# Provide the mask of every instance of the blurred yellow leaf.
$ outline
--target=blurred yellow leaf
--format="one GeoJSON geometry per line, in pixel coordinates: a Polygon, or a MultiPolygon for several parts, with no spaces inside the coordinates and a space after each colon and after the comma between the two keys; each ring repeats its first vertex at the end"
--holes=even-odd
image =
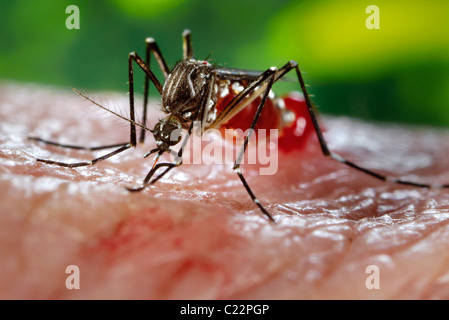
{"type": "Polygon", "coordinates": [[[449,62],[449,1],[434,0],[430,1],[409,1],[389,0],[368,2],[362,1],[321,1],[293,3],[280,12],[274,20],[271,30],[269,50],[274,54],[292,58],[308,66],[308,70],[316,77],[334,75],[346,78],[358,78],[381,76],[392,69],[431,59],[449,62]],[[374,3],[379,9],[380,29],[367,29],[365,20],[371,15],[365,12],[367,7],[374,3]]]}

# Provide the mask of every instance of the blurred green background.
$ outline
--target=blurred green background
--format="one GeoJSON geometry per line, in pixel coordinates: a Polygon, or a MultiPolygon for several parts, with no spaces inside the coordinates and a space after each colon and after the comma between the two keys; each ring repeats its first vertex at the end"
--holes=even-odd
{"type": "MultiPolygon", "coordinates": [[[[213,62],[222,66],[261,70],[273,66],[280,66],[292,59],[298,61],[320,112],[387,121],[421,123],[445,126],[449,125],[449,0],[418,1],[414,0],[341,1],[233,0],[218,1],[202,0],[138,0],[54,1],[32,0],[2,1],[0,7],[0,79],[49,84],[66,89],[73,87],[89,92],[103,90],[127,91],[127,55],[132,50],[144,55],[144,39],[149,36],[156,39],[168,62],[172,67],[182,56],[181,32],[186,28],[192,29],[194,50],[197,58],[205,58],[210,55],[213,62]],[[66,6],[76,4],[80,11],[80,29],[67,30],[66,25],[66,6]],[[372,4],[379,6],[380,29],[367,30],[365,22],[369,15],[364,11],[372,4]]],[[[295,83],[284,83],[276,87],[280,93],[298,88],[295,83]]]]}

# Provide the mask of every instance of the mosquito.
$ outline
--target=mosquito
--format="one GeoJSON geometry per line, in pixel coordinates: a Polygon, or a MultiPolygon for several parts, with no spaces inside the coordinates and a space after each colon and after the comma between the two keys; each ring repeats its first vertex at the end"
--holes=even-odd
{"type": "MultiPolygon", "coordinates": [[[[143,144],[147,130],[152,133],[157,146],[143,157],[156,153],[154,164],[144,179],[141,187],[127,188],[131,192],[140,191],[164,177],[168,172],[182,164],[183,151],[194,129],[194,121],[202,123],[200,135],[209,128],[221,128],[245,108],[252,107],[256,110],[240,150],[234,163],[233,168],[253,202],[270,221],[275,222],[273,217],[257,198],[247,182],[240,168],[250,138],[256,126],[260,123],[262,110],[268,105],[272,107],[273,116],[280,120],[278,125],[280,129],[290,126],[296,115],[284,105],[283,100],[272,95],[273,84],[280,80],[291,71],[295,73],[306,104],[308,114],[319,142],[323,155],[380,180],[401,184],[425,188],[448,188],[449,184],[437,185],[419,183],[386,176],[360,166],[329,150],[321,129],[297,61],[292,60],[279,68],[271,67],[264,71],[255,71],[218,67],[205,60],[194,59],[190,30],[183,30],[183,59],[170,70],[154,38],[146,38],[146,55],[144,60],[135,52],[131,52],[128,57],[129,97],[130,119],[114,113],[130,123],[130,142],[96,147],[87,147],[63,144],[34,137],[30,139],[65,148],[89,150],[98,150],[115,148],[115,150],[90,161],[68,163],[44,159],[36,159],[40,162],[71,168],[92,165],[116,155],[137,145],[137,127],[141,128],[139,142],[143,144]],[[161,96],[162,110],[166,115],[150,130],[146,126],[150,80],[161,96]],[[137,64],[145,73],[143,111],[141,123],[136,122],[134,107],[134,78],[133,63],[137,64]],[[165,82],[161,83],[150,68],[151,53],[153,55],[164,77],[165,82]],[[175,161],[158,163],[160,156],[166,152],[175,156],[175,161]],[[181,143],[177,152],[170,148],[181,143]],[[187,131],[182,140],[182,129],[187,131]],[[155,176],[159,169],[164,170],[155,176]]],[[[100,107],[105,108],[76,90],[81,96],[100,107]]]]}

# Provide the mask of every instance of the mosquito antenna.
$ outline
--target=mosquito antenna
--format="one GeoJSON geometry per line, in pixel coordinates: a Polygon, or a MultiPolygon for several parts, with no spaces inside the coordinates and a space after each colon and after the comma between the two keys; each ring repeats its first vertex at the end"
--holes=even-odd
{"type": "Polygon", "coordinates": [[[147,130],[151,132],[153,132],[154,131],[141,124],[136,122],[117,113],[101,105],[95,101],[91,99],[82,93],[78,90],[74,88],[72,88],[73,91],[85,99],[104,110],[111,113],[116,116],[124,120],[134,124],[140,127],[145,130],[147,130]]]}
{"type": "Polygon", "coordinates": [[[211,52],[207,55],[209,56],[206,56],[206,59],[205,57],[204,61],[208,61],[211,56],[212,56],[213,52],[211,52]]]}

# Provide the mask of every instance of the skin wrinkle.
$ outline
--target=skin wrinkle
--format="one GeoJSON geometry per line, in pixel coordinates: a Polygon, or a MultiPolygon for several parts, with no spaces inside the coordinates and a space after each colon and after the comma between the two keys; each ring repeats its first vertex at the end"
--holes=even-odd
{"type": "MultiPolygon", "coordinates": [[[[429,232],[422,237],[416,240],[415,242],[423,241],[423,239],[427,236],[431,234],[430,230],[429,232]]],[[[408,243],[410,244],[406,244],[403,246],[412,246],[415,244],[413,243],[408,243]]],[[[398,247],[397,246],[396,251],[402,250],[405,248],[398,247]]],[[[350,249],[350,247],[347,247],[345,251],[347,253],[350,249]]],[[[343,257],[342,255],[341,260],[344,260],[344,256],[343,257]]],[[[404,223],[407,223],[407,220],[404,220],[404,223]]],[[[309,231],[311,232],[316,229],[313,229],[309,231]]],[[[329,272],[330,275],[333,272],[329,272]]],[[[338,265],[338,263],[335,264],[338,265]]],[[[381,218],[376,218],[379,219],[381,218]]],[[[393,251],[392,254],[394,253],[393,251]]],[[[441,227],[443,227],[442,225],[441,227]]]]}
{"type": "MultiPolygon", "coordinates": [[[[426,285],[423,290],[422,298],[425,299],[432,299],[433,294],[431,293],[432,289],[438,281],[437,281],[440,277],[440,276],[445,274],[446,272],[447,274],[447,267],[449,264],[449,255],[446,255],[446,256],[440,263],[438,267],[436,267],[432,277],[431,277],[426,285]]],[[[448,222],[445,226],[449,225],[449,223],[448,222]]]]}
{"type": "MultiPolygon", "coordinates": [[[[0,204],[1,216],[0,245],[5,245],[4,239],[23,245],[10,253],[2,261],[22,261],[22,270],[6,269],[8,280],[0,278],[0,284],[16,297],[65,298],[117,297],[178,298],[360,298],[449,297],[449,293],[438,280],[449,263],[445,236],[449,231],[449,196],[447,191],[422,189],[385,183],[364,175],[322,156],[313,142],[306,150],[282,157],[278,175],[271,177],[260,176],[249,168],[242,169],[258,197],[279,223],[273,227],[262,217],[233,173],[225,167],[183,166],[144,192],[130,196],[123,188],[140,182],[153,162],[142,158],[151,147],[153,141],[90,167],[73,169],[59,168],[34,162],[34,156],[72,161],[89,160],[101,152],[70,151],[26,140],[26,133],[69,143],[95,145],[121,142],[129,136],[129,127],[116,128],[96,114],[90,115],[82,99],[73,94],[46,89],[3,85],[0,90],[0,140],[5,151],[0,163],[7,168],[6,175],[2,172],[0,187],[4,196],[0,204]],[[77,263],[83,272],[82,281],[83,291],[69,291],[64,288],[65,275],[62,266],[77,263]],[[364,286],[366,265],[378,263],[381,269],[381,291],[368,291],[364,286]],[[124,235],[131,239],[117,251],[109,251],[98,245],[107,240],[118,240],[124,235]],[[193,282],[198,283],[198,292],[184,292],[193,282]],[[129,233],[119,234],[122,225],[126,226],[129,233]],[[47,279],[45,286],[37,279],[47,279]],[[60,261],[52,260],[58,253],[60,261]],[[17,238],[18,231],[25,237],[17,238]],[[294,166],[301,170],[288,170],[294,166]]],[[[387,155],[377,162],[375,156],[366,161],[348,139],[348,132],[358,136],[357,144],[362,144],[364,135],[386,142],[375,144],[375,152],[381,152],[388,139],[377,126],[368,125],[365,134],[363,122],[326,118],[327,138],[332,149],[334,139],[347,146],[339,154],[358,155],[354,160],[369,163],[373,168],[393,158],[392,170],[401,164],[396,158],[418,152],[436,160],[436,171],[421,167],[422,161],[416,162],[417,172],[412,167],[401,166],[401,173],[419,179],[449,182],[444,157],[437,157],[437,151],[448,151],[449,146],[442,134],[435,148],[429,143],[438,137],[432,130],[424,133],[426,143],[407,143],[399,155],[387,155]]],[[[388,134],[393,134],[402,128],[388,127],[388,134]]],[[[2,289],[0,297],[9,297],[2,289]]],[[[408,141],[401,135],[400,142],[408,141]]]]}
{"type": "Polygon", "coordinates": [[[344,220],[342,221],[331,225],[317,226],[309,230],[306,235],[315,233],[318,230],[334,226],[343,225],[348,227],[347,223],[349,222],[349,229],[351,230],[347,236],[345,233],[345,238],[342,246],[341,244],[342,242],[340,239],[340,248],[338,257],[329,265],[327,263],[327,268],[321,273],[321,277],[313,283],[317,290],[321,290],[320,289],[323,285],[327,278],[332,277],[336,269],[340,266],[340,262],[344,260],[346,255],[350,250],[351,246],[353,242],[352,239],[353,239],[354,229],[353,225],[356,224],[352,221],[344,220]]]}
{"type": "MultiPolygon", "coordinates": [[[[423,288],[423,292],[420,298],[426,299],[430,294],[428,292],[427,288],[430,288],[432,279],[436,277],[434,275],[438,274],[438,270],[442,268],[437,268],[434,264],[434,260],[433,258],[432,265],[434,271],[430,270],[426,271],[426,275],[428,280],[424,282],[423,288]],[[430,272],[430,277],[429,275],[430,272]]],[[[412,246],[411,247],[412,249],[422,244],[422,243],[430,238],[434,238],[436,233],[437,234],[440,232],[442,228],[438,228],[440,229],[428,235],[412,246]]],[[[448,260],[448,255],[445,249],[442,253],[446,256],[441,262],[442,264],[443,262],[448,260]]],[[[419,279],[413,279],[409,281],[419,281],[419,279]]],[[[437,257],[440,258],[441,254],[437,257]]],[[[447,227],[447,224],[443,225],[447,227]]],[[[448,234],[448,231],[444,233],[448,234]]],[[[400,253],[403,254],[405,253],[400,253]]]]}
{"type": "Polygon", "coordinates": [[[293,265],[294,261],[290,261],[282,265],[275,271],[270,274],[266,275],[263,279],[245,288],[245,290],[234,292],[234,294],[233,295],[238,297],[241,296],[245,297],[246,295],[250,296],[252,292],[256,292],[267,283],[281,275],[288,267],[293,265]]]}
{"type": "MultiPolygon", "coordinates": [[[[424,297],[425,298],[429,297],[429,299],[431,298],[436,299],[441,298],[436,294],[429,293],[431,292],[432,287],[445,286],[446,290],[446,294],[448,290],[447,287],[447,281],[448,283],[447,276],[448,274],[447,267],[449,264],[449,255],[447,255],[440,265],[441,265],[438,272],[436,272],[435,277],[435,279],[440,280],[442,276],[446,278],[443,284],[440,285],[440,281],[436,281],[437,283],[438,284],[433,283],[429,283],[428,289],[425,294],[424,297]]],[[[444,296],[441,297],[444,298],[444,296]]]]}
{"type": "MultiPolygon", "coordinates": [[[[425,241],[428,235],[430,234],[428,234],[416,240],[415,243],[412,243],[405,246],[401,248],[397,247],[396,250],[394,250],[390,252],[390,256],[394,257],[395,255],[404,251],[404,249],[411,248],[413,248],[417,243],[425,241]]],[[[397,297],[395,297],[393,296],[388,298],[400,298],[400,296],[395,296],[397,297]]],[[[447,222],[444,226],[440,226],[443,227],[447,225],[447,222]]],[[[339,268],[341,264],[336,267],[339,268]]],[[[349,255],[347,251],[347,256],[349,255]]],[[[423,298],[426,296],[422,296],[423,298]]],[[[409,280],[412,281],[414,280],[409,280]]],[[[342,260],[344,260],[343,258],[342,260]]]]}
{"type": "MultiPolygon", "coordinates": [[[[394,247],[388,247],[388,250],[393,253],[404,250],[408,247],[411,247],[420,242],[426,239],[426,237],[431,236],[435,230],[429,230],[428,226],[426,231],[419,233],[422,235],[414,239],[407,238],[407,242],[398,245],[393,243],[394,247]]],[[[383,225],[379,225],[375,226],[371,229],[362,231],[365,234],[376,231],[378,229],[382,229],[394,227],[397,231],[399,225],[403,231],[405,231],[410,225],[414,225],[416,224],[415,220],[410,222],[405,219],[397,221],[395,221],[393,225],[389,224],[383,225]]],[[[440,227],[447,226],[444,225],[440,227]]],[[[381,248],[384,250],[386,248],[381,248]]]]}
{"type": "MultiPolygon", "coordinates": [[[[262,274],[258,274],[256,281],[252,281],[247,285],[233,292],[232,296],[236,296],[238,300],[240,295],[244,297],[247,293],[251,294],[251,292],[256,291],[257,293],[258,288],[269,282],[274,279],[278,276],[283,273],[283,270],[294,262],[291,260],[285,259],[280,263],[278,263],[274,269],[272,268],[266,273],[262,274]]],[[[225,295],[225,296],[217,298],[224,298],[229,297],[229,295],[225,295]]],[[[293,249],[288,250],[291,252],[293,249]]],[[[286,255],[289,256],[289,254],[286,255]]]]}

